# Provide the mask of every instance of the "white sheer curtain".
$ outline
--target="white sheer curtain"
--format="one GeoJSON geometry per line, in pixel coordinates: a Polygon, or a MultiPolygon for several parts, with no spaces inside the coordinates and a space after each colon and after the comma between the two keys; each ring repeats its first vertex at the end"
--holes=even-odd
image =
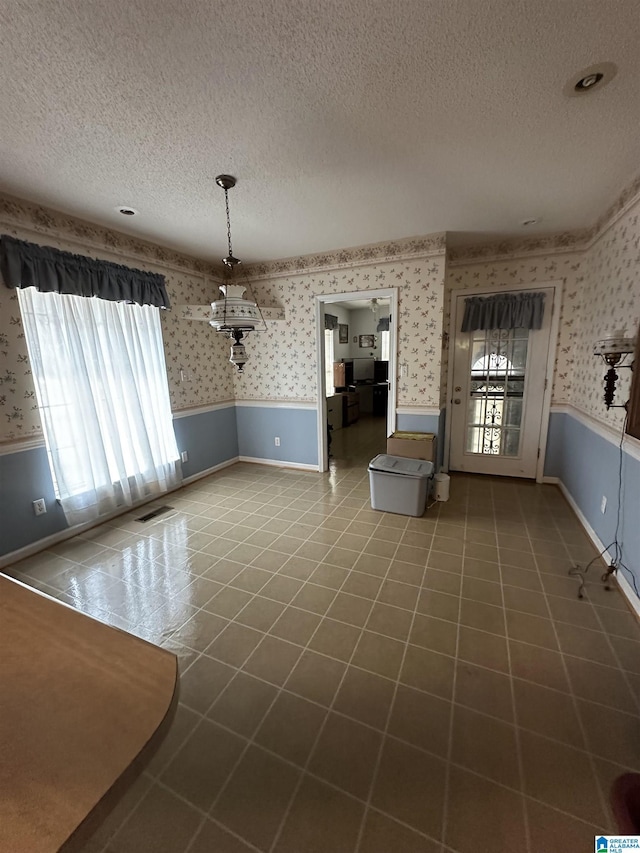
{"type": "Polygon", "coordinates": [[[180,483],[179,455],[173,431],[165,362],[158,308],[55,293],[41,293],[32,288],[17,290],[56,492],[70,524],[82,523],[110,511],[164,491],[180,483]]]}

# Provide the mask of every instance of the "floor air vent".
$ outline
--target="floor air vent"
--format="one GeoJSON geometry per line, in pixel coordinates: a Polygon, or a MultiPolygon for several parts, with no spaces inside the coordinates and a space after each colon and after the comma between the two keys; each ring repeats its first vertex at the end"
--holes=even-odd
{"type": "Polygon", "coordinates": [[[152,520],[158,516],[174,509],[174,508],[168,505],[164,505],[159,507],[144,515],[134,520],[141,522],[146,522],[152,520]]]}

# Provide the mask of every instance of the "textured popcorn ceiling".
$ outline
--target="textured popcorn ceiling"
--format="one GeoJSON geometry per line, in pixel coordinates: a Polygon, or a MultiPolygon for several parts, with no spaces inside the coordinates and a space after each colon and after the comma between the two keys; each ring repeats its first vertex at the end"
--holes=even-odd
{"type": "Polygon", "coordinates": [[[531,234],[589,226],[639,169],[640,87],[640,6],[637,0],[224,0],[6,0],[0,7],[0,189],[208,259],[226,255],[223,196],[212,179],[223,170],[239,177],[231,198],[235,255],[246,261],[266,260],[448,230],[457,233],[458,242],[475,241],[474,235],[531,234]],[[620,72],[610,85],[585,97],[566,98],[561,91],[567,80],[582,68],[604,60],[616,63],[620,72]],[[130,220],[113,211],[121,203],[141,213],[130,220]],[[543,222],[524,231],[520,221],[539,216],[543,222]]]}

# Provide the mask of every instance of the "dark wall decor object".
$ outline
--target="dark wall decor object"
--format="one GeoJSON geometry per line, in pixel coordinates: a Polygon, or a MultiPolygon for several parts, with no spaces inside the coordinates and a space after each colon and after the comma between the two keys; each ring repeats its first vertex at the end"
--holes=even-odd
{"type": "Polygon", "coordinates": [[[348,324],[339,324],[338,326],[339,334],[338,339],[340,344],[348,344],[349,340],[349,329],[348,324]]]}
{"type": "Polygon", "coordinates": [[[375,335],[359,335],[359,348],[375,348],[375,335]]]}
{"type": "Polygon", "coordinates": [[[628,403],[627,433],[640,440],[640,326],[639,326],[636,339],[636,346],[633,364],[632,365],[633,375],[631,384],[629,404],[628,403]]]}

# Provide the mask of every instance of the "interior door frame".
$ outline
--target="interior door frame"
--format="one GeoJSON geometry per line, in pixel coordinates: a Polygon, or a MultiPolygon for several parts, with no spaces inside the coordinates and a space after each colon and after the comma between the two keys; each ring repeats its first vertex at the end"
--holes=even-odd
{"type": "Polygon", "coordinates": [[[396,426],[397,390],[397,352],[398,288],[383,288],[344,293],[324,294],[316,295],[316,343],[317,365],[317,423],[318,445],[318,471],[323,472],[328,471],[328,460],[326,386],[324,365],[325,353],[323,316],[325,305],[355,300],[388,299],[391,318],[389,326],[389,354],[388,373],[389,387],[387,409],[387,435],[393,434],[396,426]]]}
{"type": "Polygon", "coordinates": [[[508,293],[522,291],[534,291],[544,288],[552,288],[554,292],[552,303],[552,314],[545,373],[545,388],[543,398],[540,433],[538,441],[539,455],[537,460],[535,481],[539,484],[543,482],[550,411],[553,388],[555,357],[557,349],[560,313],[562,299],[563,279],[544,281],[505,286],[489,284],[480,288],[461,288],[453,289],[450,294],[449,343],[449,352],[447,376],[446,410],[443,470],[449,471],[451,443],[451,426],[453,399],[451,391],[453,387],[455,342],[458,332],[454,327],[456,312],[455,307],[457,298],[464,295],[473,296],[487,296],[499,293],[508,293]]]}

